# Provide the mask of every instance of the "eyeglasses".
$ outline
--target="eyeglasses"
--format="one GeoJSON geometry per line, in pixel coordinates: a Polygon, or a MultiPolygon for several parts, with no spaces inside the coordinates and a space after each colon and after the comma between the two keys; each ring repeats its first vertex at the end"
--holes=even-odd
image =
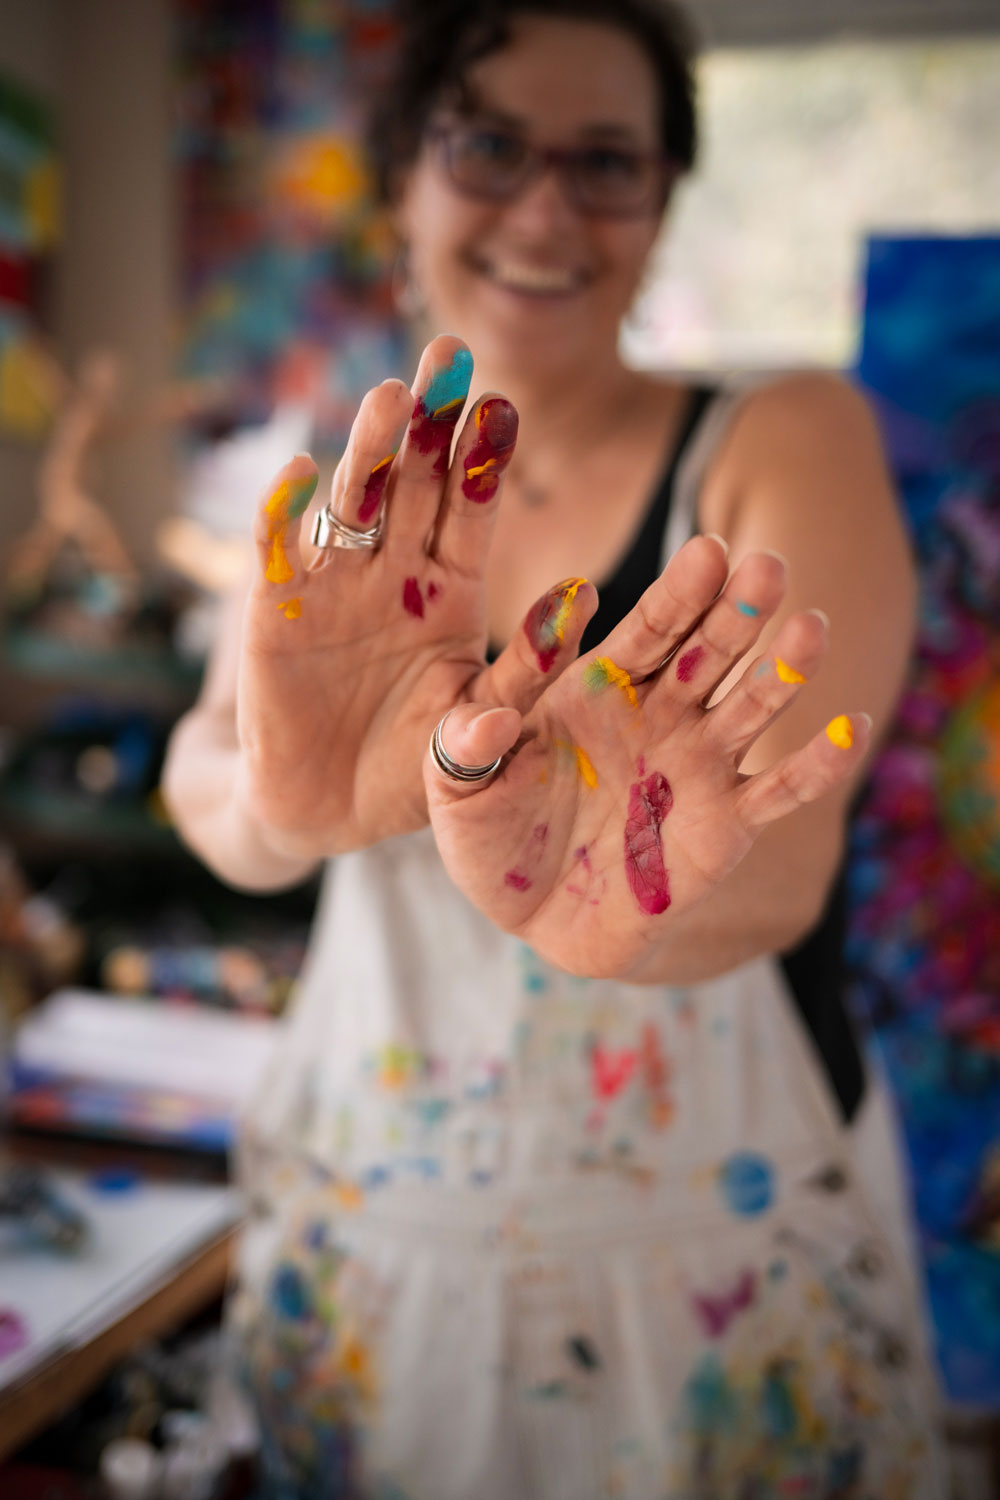
{"type": "Polygon", "coordinates": [[[666,157],[621,146],[600,144],[568,148],[543,147],[532,143],[516,132],[490,122],[457,120],[432,124],[427,134],[452,185],[467,196],[495,202],[512,201],[547,168],[555,169],[569,201],[582,214],[595,217],[637,217],[662,211],[677,169],[666,157]]]}

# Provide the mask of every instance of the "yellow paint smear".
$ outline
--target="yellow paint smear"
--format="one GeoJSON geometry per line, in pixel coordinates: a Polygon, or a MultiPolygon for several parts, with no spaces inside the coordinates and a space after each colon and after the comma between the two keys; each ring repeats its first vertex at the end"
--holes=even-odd
{"type": "Polygon", "coordinates": [[[832,743],[842,749],[850,749],[853,744],[853,730],[850,718],[845,715],[838,715],[826,727],[826,734],[832,743]]]}
{"type": "Polygon", "coordinates": [[[598,784],[598,778],[593,766],[585,750],[577,745],[573,745],[573,749],[579,774],[589,789],[595,789],[598,784]]]}
{"type": "Polygon", "coordinates": [[[295,620],[301,617],[302,609],[302,604],[301,597],[297,596],[278,604],[278,609],[284,612],[286,618],[290,620],[295,620]]]}
{"type": "Polygon", "coordinates": [[[270,519],[268,534],[271,548],[265,575],[268,581],[279,583],[288,581],[295,576],[284,549],[284,540],[288,523],[288,511],[293,495],[288,481],[282,481],[266,503],[266,511],[270,519]]]}
{"type": "Polygon", "coordinates": [[[431,414],[435,420],[465,405],[466,396],[462,396],[454,399],[433,410],[431,414]]]}
{"type": "Polygon", "coordinates": [[[481,465],[471,466],[466,469],[466,476],[470,478],[480,475],[496,467],[498,462],[498,458],[489,458],[481,465]]]}
{"type": "Polygon", "coordinates": [[[596,691],[610,685],[617,687],[624,693],[632,707],[638,707],[637,695],[628,672],[618,666],[608,657],[599,657],[585,670],[584,679],[586,686],[596,691]]]}
{"type": "Polygon", "coordinates": [[[376,464],[371,471],[371,474],[374,474],[392,462],[395,454],[391,453],[376,464]]]}
{"type": "Polygon", "coordinates": [[[567,625],[575,598],[580,588],[588,581],[584,577],[565,580],[552,593],[560,598],[559,607],[549,622],[549,626],[559,643],[563,642],[567,625]]]}
{"type": "Polygon", "coordinates": [[[780,658],[775,658],[775,668],[780,680],[786,684],[801,684],[807,682],[805,676],[791,667],[780,658]]]}

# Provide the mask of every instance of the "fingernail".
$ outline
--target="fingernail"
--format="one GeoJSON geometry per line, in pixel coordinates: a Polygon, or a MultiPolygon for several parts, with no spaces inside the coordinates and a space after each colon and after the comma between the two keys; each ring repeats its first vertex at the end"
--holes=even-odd
{"type": "Polygon", "coordinates": [[[873,719],[871,715],[866,712],[861,712],[855,716],[864,722],[867,729],[871,730],[873,723],[873,719]]]}
{"type": "Polygon", "coordinates": [[[729,554],[729,546],[725,539],[718,533],[711,532],[703,534],[708,538],[716,540],[722,548],[727,558],[729,554]]]}
{"type": "Polygon", "coordinates": [[[814,607],[804,611],[819,618],[828,630],[830,626],[830,619],[827,613],[819,607],[814,607]]]}
{"type": "Polygon", "coordinates": [[[770,556],[778,560],[787,570],[788,566],[787,558],[781,553],[775,549],[763,548],[757,550],[764,555],[770,556]]]}

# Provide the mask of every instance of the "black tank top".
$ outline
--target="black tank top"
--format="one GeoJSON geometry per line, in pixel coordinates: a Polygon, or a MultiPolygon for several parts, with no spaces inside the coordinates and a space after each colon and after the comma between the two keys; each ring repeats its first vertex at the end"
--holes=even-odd
{"type": "MultiPolygon", "coordinates": [[[[807,1029],[811,1035],[845,1122],[853,1118],[864,1092],[864,1068],[845,1002],[846,879],[841,869],[820,922],[798,946],[779,957],[787,981],[807,1029]]],[[[675,482],[680,462],[716,391],[709,387],[695,387],[662,479],[632,541],[612,577],[599,586],[599,608],[583,633],[580,655],[595,648],[624,617],[658,575],[675,482]]]]}

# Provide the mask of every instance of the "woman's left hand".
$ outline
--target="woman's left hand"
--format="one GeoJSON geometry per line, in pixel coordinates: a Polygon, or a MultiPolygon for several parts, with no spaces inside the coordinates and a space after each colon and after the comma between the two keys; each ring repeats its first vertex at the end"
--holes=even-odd
{"type": "Polygon", "coordinates": [[[464,703],[447,717],[440,737],[447,756],[464,766],[485,765],[504,753],[502,769],[486,782],[461,785],[444,776],[428,755],[425,773],[431,819],[440,852],[455,884],[497,925],[520,936],[546,959],[574,973],[626,978],[648,960],[651,946],[669,940],[670,923],[708,896],[740,863],[763,828],[842,783],[855,771],[868,745],[871,722],[866,714],[842,715],[804,746],[751,777],[738,769],[748,749],[816,670],[827,648],[827,624],[821,613],[808,611],[788,617],[766,654],[751,663],[725,695],[707,707],[720,683],[750,650],[785,595],[785,564],[774,553],[752,553],[728,577],[724,549],[715,538],[695,537],[676,554],[654,585],[600,647],[563,672],[523,718],[516,710],[464,703]]]}

